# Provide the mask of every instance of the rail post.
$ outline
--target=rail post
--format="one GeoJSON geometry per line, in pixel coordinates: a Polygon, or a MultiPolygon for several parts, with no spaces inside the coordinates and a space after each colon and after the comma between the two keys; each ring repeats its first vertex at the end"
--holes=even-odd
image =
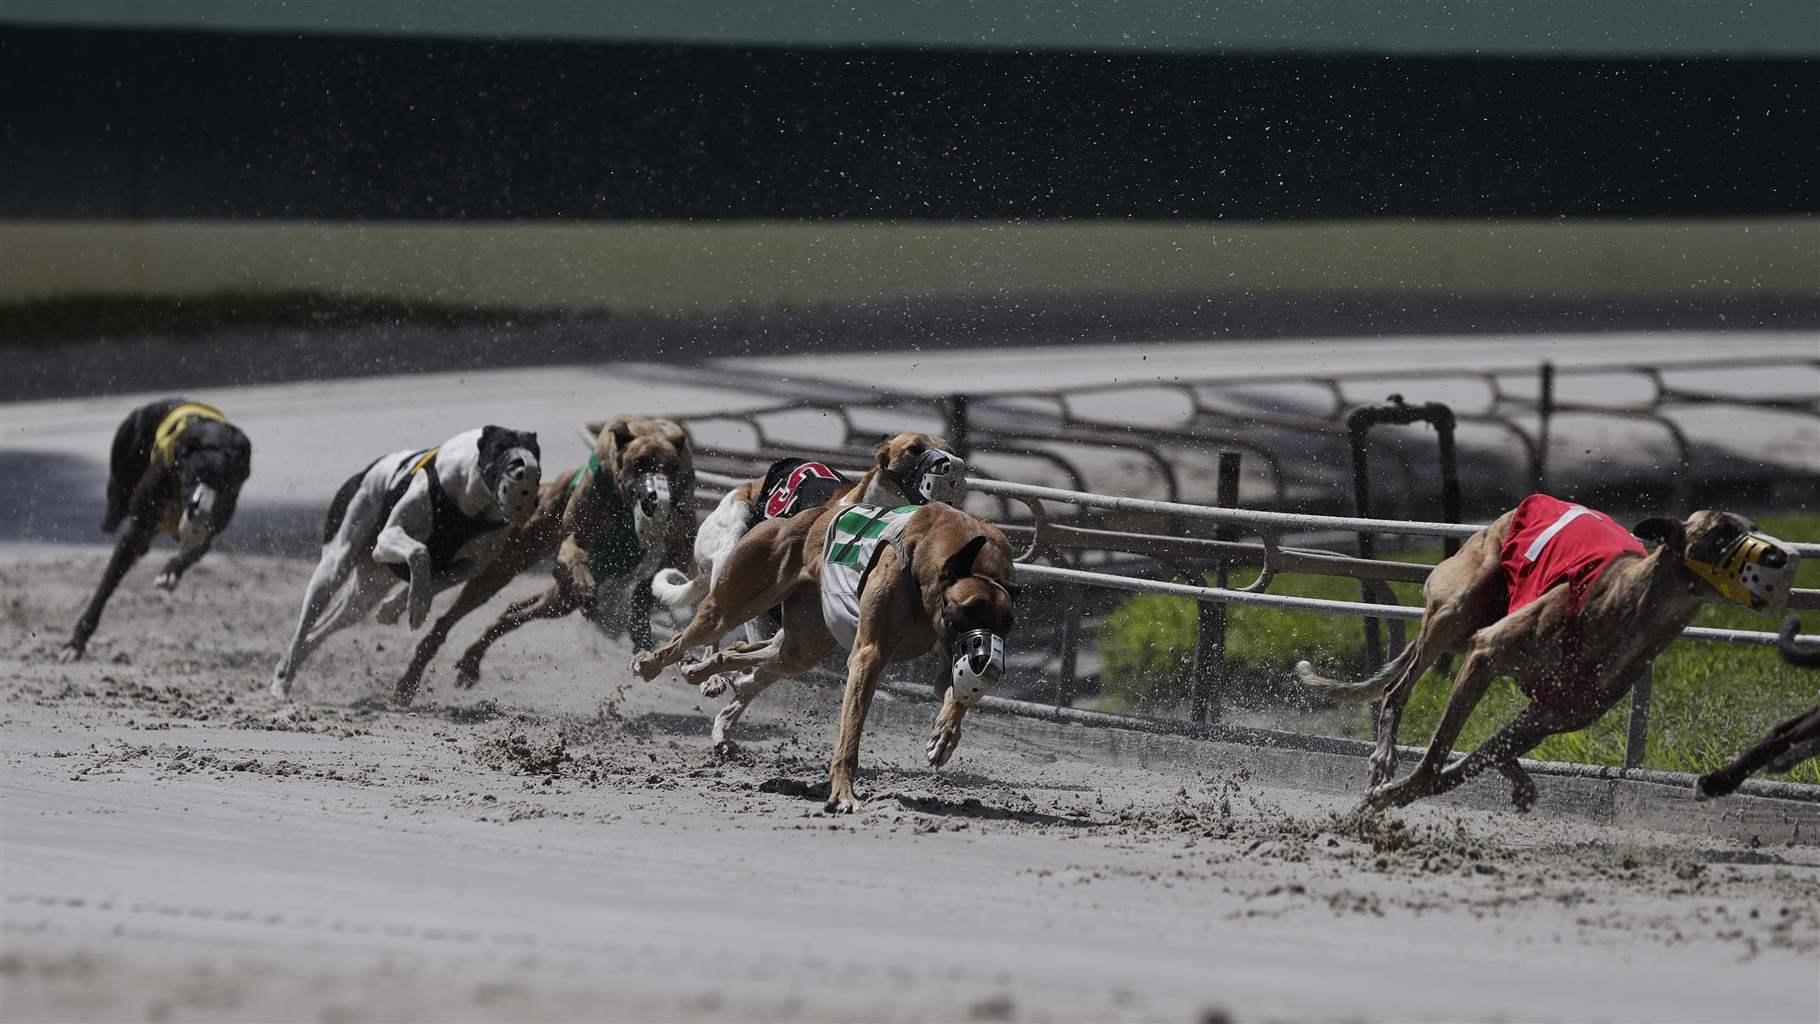
{"type": "MultiPolygon", "coordinates": [[[[1225,653],[1228,614],[1226,604],[1197,604],[1197,640],[1190,680],[1191,720],[1197,723],[1218,722],[1222,714],[1227,679],[1225,653]]],[[[1220,507],[1236,508],[1242,456],[1237,452],[1222,452],[1219,457],[1215,504],[1220,507]]],[[[1228,562],[1222,558],[1215,563],[1215,585],[1222,589],[1228,587],[1230,574],[1228,562]]],[[[1228,525],[1219,525],[1214,532],[1217,540],[1236,540],[1236,532],[1228,525]]]]}
{"type": "Polygon", "coordinates": [[[944,409],[946,416],[946,436],[955,454],[964,459],[971,457],[969,435],[970,429],[968,401],[966,394],[950,394],[944,401],[944,409]]]}
{"type": "Polygon", "coordinates": [[[1624,764],[1626,769],[1641,768],[1645,764],[1647,739],[1653,683],[1653,664],[1646,668],[1632,686],[1624,764]]]}
{"type": "MultiPolygon", "coordinates": [[[[1437,432],[1444,520],[1458,522],[1462,517],[1462,499],[1459,485],[1455,436],[1456,418],[1450,407],[1438,402],[1410,405],[1398,394],[1392,394],[1384,405],[1355,408],[1345,420],[1351,454],[1356,514],[1362,518],[1371,518],[1368,441],[1370,429],[1379,425],[1407,425],[1419,422],[1429,423],[1437,432]]],[[[1378,618],[1363,619],[1366,666],[1369,671],[1376,671],[1385,661],[1378,618]]],[[[1358,538],[1358,553],[1361,558],[1375,558],[1375,537],[1368,531],[1360,531],[1358,538]]],[[[1450,556],[1458,550],[1460,541],[1456,538],[1445,538],[1443,544],[1444,552],[1450,556]]],[[[1362,595],[1365,601],[1376,601],[1370,583],[1361,581],[1362,595]]]]}
{"type": "Polygon", "coordinates": [[[1537,451],[1533,470],[1532,489],[1539,493],[1546,493],[1547,466],[1549,455],[1551,420],[1554,409],[1555,368],[1552,361],[1544,360],[1540,365],[1537,409],[1538,415],[1538,430],[1537,451]]]}
{"type": "Polygon", "coordinates": [[[1061,625],[1058,631],[1059,659],[1055,706],[1059,708],[1068,704],[1077,679],[1081,597],[1079,585],[1066,583],[1062,589],[1063,612],[1061,625]]]}

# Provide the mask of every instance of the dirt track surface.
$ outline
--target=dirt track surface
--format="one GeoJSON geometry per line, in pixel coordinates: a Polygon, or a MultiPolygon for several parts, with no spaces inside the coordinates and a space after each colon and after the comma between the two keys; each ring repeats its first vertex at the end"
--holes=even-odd
{"type": "Polygon", "coordinates": [[[303,561],[232,555],[209,558],[170,596],[151,588],[156,552],[117,594],[85,663],[62,667],[53,654],[102,563],[99,548],[13,548],[0,563],[1,911],[0,985],[7,1019],[1213,1019],[1217,1018],[1803,1020],[1820,1018],[1820,851],[1601,829],[1542,818],[1429,807],[1366,828],[1335,817],[1346,805],[1244,777],[1212,747],[1202,761],[1154,766],[1056,742],[1016,720],[976,715],[951,766],[936,773],[920,761],[930,706],[880,698],[864,750],[863,813],[836,819],[819,811],[836,694],[811,683],[776,688],[746,717],[746,754],[723,764],[707,749],[705,703],[673,676],[645,685],[625,673],[626,646],[575,620],[532,626],[496,646],[478,691],[451,691],[449,662],[482,623],[469,620],[409,714],[377,705],[413,638],[400,627],[364,626],[333,638],[299,677],[299,705],[277,703],[263,689],[309,570],[303,561]]]}

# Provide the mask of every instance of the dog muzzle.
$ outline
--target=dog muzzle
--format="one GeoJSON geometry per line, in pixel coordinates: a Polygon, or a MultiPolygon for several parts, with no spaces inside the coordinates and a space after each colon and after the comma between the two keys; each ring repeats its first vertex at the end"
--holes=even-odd
{"type": "Polygon", "coordinates": [[[1776,612],[1786,605],[1793,585],[1799,558],[1778,540],[1766,534],[1753,532],[1739,537],[1726,547],[1716,561],[1709,563],[1686,557],[1682,559],[1689,569],[1706,581],[1726,599],[1759,612],[1776,612]]]}
{"type": "Polygon", "coordinates": [[[902,481],[905,495],[920,504],[936,501],[954,503],[964,496],[966,488],[966,464],[964,460],[949,453],[935,449],[926,449],[902,481]]]}
{"type": "Polygon", "coordinates": [[[185,497],[177,531],[177,538],[181,547],[188,549],[197,547],[207,542],[211,538],[217,495],[214,489],[205,484],[199,484],[185,497]]]}
{"type": "Polygon", "coordinates": [[[497,495],[499,505],[510,523],[521,523],[529,519],[537,505],[538,490],[541,484],[541,466],[535,456],[525,449],[513,449],[508,455],[507,467],[500,477],[497,495]]]}
{"type": "Polygon", "coordinates": [[[641,541],[647,544],[653,543],[660,538],[667,527],[671,509],[671,491],[668,479],[661,474],[643,474],[634,481],[631,489],[638,533],[641,541]]]}
{"type": "Polygon", "coordinates": [[[988,630],[980,629],[961,635],[951,646],[951,685],[956,701],[966,707],[971,707],[1003,678],[1005,667],[1004,639],[988,630]]]}

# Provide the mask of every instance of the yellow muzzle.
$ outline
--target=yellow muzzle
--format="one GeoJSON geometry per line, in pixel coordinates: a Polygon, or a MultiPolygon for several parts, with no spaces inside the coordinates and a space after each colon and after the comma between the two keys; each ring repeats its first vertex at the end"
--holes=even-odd
{"type": "Polygon", "coordinates": [[[1740,537],[1729,545],[1714,563],[1683,557],[1684,564],[1728,600],[1760,612],[1773,612],[1785,605],[1794,582],[1798,558],[1775,538],[1761,533],[1751,533],[1740,537]]]}

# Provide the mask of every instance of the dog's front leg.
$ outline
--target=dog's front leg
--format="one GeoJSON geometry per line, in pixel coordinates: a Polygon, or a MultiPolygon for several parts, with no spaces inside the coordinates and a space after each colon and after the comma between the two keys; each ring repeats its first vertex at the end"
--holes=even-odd
{"type": "Polygon", "coordinates": [[[131,567],[148,551],[155,532],[155,524],[142,515],[131,520],[128,531],[117,544],[96,591],[78,621],[69,640],[59,653],[59,660],[66,663],[78,660],[85,654],[87,643],[97,628],[105,605],[131,567]]]}
{"type": "Polygon", "coordinates": [[[407,567],[409,579],[407,604],[409,629],[415,630],[422,626],[428,616],[435,592],[435,579],[428,549],[395,521],[379,533],[373,549],[374,560],[383,564],[401,564],[407,567]]]}
{"type": "Polygon", "coordinates": [[[184,573],[201,559],[210,549],[211,540],[205,540],[200,543],[183,549],[175,556],[167,562],[154,581],[155,586],[166,591],[174,591],[184,573]]]}
{"type": "Polygon", "coordinates": [[[961,732],[961,724],[968,708],[957,700],[951,684],[952,665],[946,658],[940,659],[941,673],[935,684],[935,692],[942,705],[938,711],[930,737],[926,746],[926,758],[932,767],[939,768],[944,766],[958,746],[961,732]]]}
{"type": "Polygon", "coordinates": [[[853,813],[861,807],[853,787],[859,764],[859,744],[871,701],[886,661],[886,654],[879,645],[862,639],[857,642],[848,660],[848,673],[836,746],[830,765],[830,794],[825,809],[832,813],[853,813]]]}
{"type": "Polygon", "coordinates": [[[1780,722],[1765,738],[1720,770],[1700,776],[1696,783],[1696,799],[1707,799],[1727,795],[1735,791],[1754,773],[1782,759],[1797,745],[1804,745],[1820,734],[1820,707],[1780,722]]]}

